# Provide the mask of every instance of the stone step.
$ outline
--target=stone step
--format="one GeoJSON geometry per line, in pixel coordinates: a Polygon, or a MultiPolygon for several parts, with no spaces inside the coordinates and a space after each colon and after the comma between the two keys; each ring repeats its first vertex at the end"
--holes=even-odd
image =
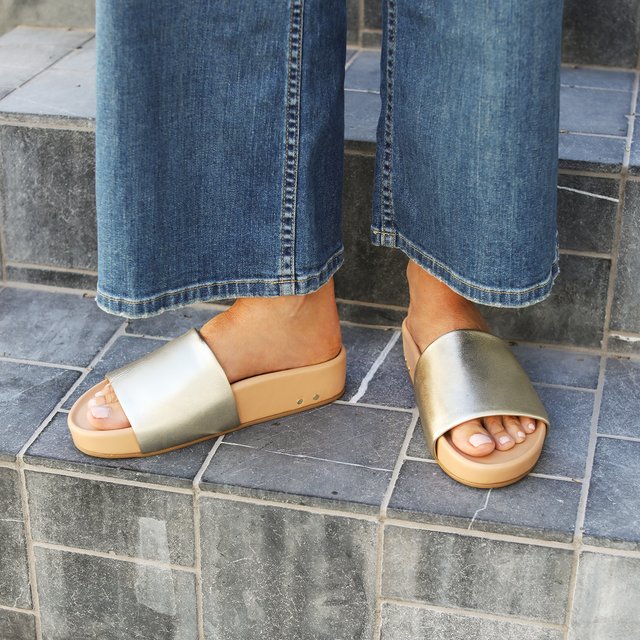
{"type": "MultiPolygon", "coordinates": [[[[636,249],[640,232],[640,144],[634,131],[638,72],[567,66],[562,69],[560,157],[558,188],[561,273],[548,301],[522,310],[483,308],[493,331],[504,338],[598,350],[602,348],[618,354],[640,353],[640,258],[636,249]]],[[[93,31],[20,28],[0,37],[0,180],[0,217],[4,281],[95,290],[97,257],[95,234],[94,176],[94,117],[95,111],[94,42],[93,31]]],[[[343,320],[398,327],[409,299],[402,271],[407,260],[402,253],[368,245],[372,190],[376,122],[380,104],[377,52],[350,49],[345,81],[346,121],[344,221],[345,264],[335,278],[343,320]]]]}
{"type": "Polygon", "coordinates": [[[340,401],[315,410],[263,423],[178,451],[142,459],[106,460],[88,457],[74,448],[65,421],[75,399],[109,371],[145,354],[218,313],[221,308],[206,304],[131,323],[101,312],[87,295],[23,287],[0,288],[0,638],[14,640],[98,638],[153,640],[218,639],[401,640],[423,638],[496,640],[630,640],[639,626],[637,594],[640,583],[640,362],[573,349],[518,345],[513,348],[550,413],[552,429],[535,472],[513,486],[489,491],[456,484],[438,468],[428,452],[403,361],[398,331],[345,323],[342,336],[348,353],[346,393],[340,401]]]}

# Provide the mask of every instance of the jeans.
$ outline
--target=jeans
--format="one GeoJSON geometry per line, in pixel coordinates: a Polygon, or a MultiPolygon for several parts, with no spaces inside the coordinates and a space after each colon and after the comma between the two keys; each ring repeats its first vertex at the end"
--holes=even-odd
{"type": "MultiPolygon", "coordinates": [[[[344,135],[343,90],[346,38],[345,0],[258,0],[248,3],[231,0],[97,0],[98,103],[96,128],[99,265],[98,304],[109,313],[140,318],[192,303],[240,297],[296,295],[312,293],[328,281],[344,260],[341,233],[344,135]]],[[[555,220],[562,0],[385,0],[383,4],[382,107],[378,130],[371,239],[375,245],[395,247],[463,296],[484,304],[513,307],[531,305],[547,296],[557,273],[557,238],[555,220]]]]}

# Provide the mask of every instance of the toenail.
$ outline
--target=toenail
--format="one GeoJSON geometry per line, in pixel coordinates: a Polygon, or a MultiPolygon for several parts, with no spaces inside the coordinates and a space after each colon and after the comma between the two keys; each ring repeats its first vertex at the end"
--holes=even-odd
{"type": "Polygon", "coordinates": [[[502,436],[499,441],[501,445],[505,445],[510,443],[511,442],[511,438],[508,436],[502,436]]]}
{"type": "Polygon", "coordinates": [[[111,415],[111,409],[107,406],[101,405],[103,406],[94,406],[90,407],[91,414],[95,418],[109,418],[111,415]]]}
{"type": "Polygon", "coordinates": [[[97,405],[97,401],[95,398],[88,400],[88,406],[91,407],[95,406],[97,405]]]}
{"type": "Polygon", "coordinates": [[[526,434],[524,432],[520,431],[518,433],[518,437],[524,438],[525,436],[526,438],[526,434]]]}
{"type": "Polygon", "coordinates": [[[478,447],[484,444],[492,443],[492,439],[488,436],[483,434],[474,434],[469,438],[469,442],[475,447],[478,447]]]}
{"type": "Polygon", "coordinates": [[[533,431],[535,429],[535,425],[534,423],[530,423],[528,426],[529,430],[533,431]]]}

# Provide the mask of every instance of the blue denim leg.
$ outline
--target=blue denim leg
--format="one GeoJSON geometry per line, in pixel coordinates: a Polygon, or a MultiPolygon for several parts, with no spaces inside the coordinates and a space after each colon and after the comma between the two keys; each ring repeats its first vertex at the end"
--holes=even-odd
{"type": "Polygon", "coordinates": [[[372,233],[373,244],[401,248],[410,258],[465,297],[484,304],[499,306],[527,306],[547,296],[557,272],[556,199],[559,78],[562,0],[385,0],[381,88],[382,111],[379,125],[372,233]]]}
{"type": "Polygon", "coordinates": [[[342,262],[341,215],[344,130],[343,119],[343,85],[346,36],[346,11],[343,0],[252,2],[193,0],[97,0],[98,107],[96,129],[99,262],[98,304],[109,312],[130,317],[143,317],[190,303],[237,297],[306,294],[325,284],[342,262]]]}

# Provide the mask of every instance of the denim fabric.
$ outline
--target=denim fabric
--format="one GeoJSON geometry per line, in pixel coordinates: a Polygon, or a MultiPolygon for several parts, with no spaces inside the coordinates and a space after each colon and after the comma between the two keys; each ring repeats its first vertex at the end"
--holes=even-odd
{"type": "MultiPolygon", "coordinates": [[[[290,0],[286,2],[218,0],[97,0],[98,109],[96,126],[99,265],[98,304],[111,313],[138,318],[195,302],[240,297],[306,294],[325,284],[342,263],[341,222],[343,149],[343,86],[346,33],[345,0],[290,0]]],[[[374,243],[401,248],[413,259],[467,297],[487,304],[519,306],[544,298],[556,273],[555,206],[561,0],[495,0],[487,4],[464,0],[386,0],[382,92],[372,234],[374,243]]]]}
{"type": "Polygon", "coordinates": [[[385,0],[381,70],[382,112],[378,128],[372,243],[402,249],[408,256],[466,298],[492,306],[527,306],[547,296],[557,273],[556,199],[562,0],[500,0],[482,3],[475,0],[385,0]]]}

